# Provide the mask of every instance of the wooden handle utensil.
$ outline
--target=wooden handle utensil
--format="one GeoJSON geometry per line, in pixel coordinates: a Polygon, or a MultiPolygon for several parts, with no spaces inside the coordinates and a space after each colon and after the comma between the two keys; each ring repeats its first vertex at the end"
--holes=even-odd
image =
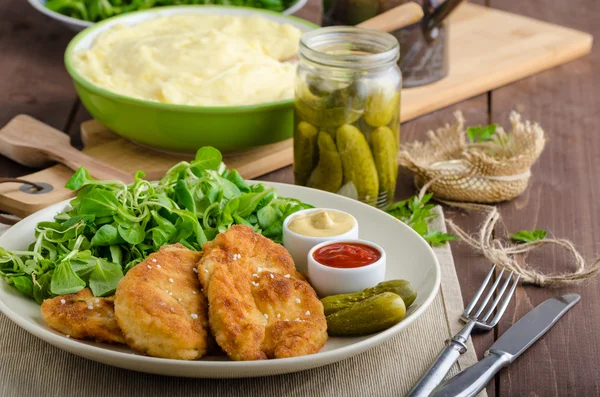
{"type": "Polygon", "coordinates": [[[414,2],[410,2],[396,7],[356,25],[357,27],[380,30],[386,32],[391,32],[413,24],[418,22],[423,18],[424,14],[422,7],[418,4],[414,2]]]}
{"type": "MultiPolygon", "coordinates": [[[[85,146],[83,156],[94,156],[96,163],[113,165],[121,170],[124,179],[138,170],[146,171],[146,180],[159,180],[167,170],[180,161],[190,159],[183,155],[160,153],[148,148],[138,146],[116,135],[96,121],[91,120],[82,124],[82,140],[85,146]]],[[[57,164],[47,168],[15,179],[0,181],[0,211],[4,211],[20,217],[25,217],[50,205],[73,197],[75,192],[65,188],[65,184],[73,174],[73,170],[62,164],[57,164]]],[[[223,161],[231,168],[236,168],[245,179],[252,179],[290,165],[293,157],[292,138],[262,147],[248,152],[225,155],[223,161]]],[[[0,131],[0,152],[26,165],[38,167],[42,167],[50,161],[47,156],[39,154],[38,149],[23,148],[21,143],[17,145],[5,143],[9,140],[14,140],[14,132],[38,131],[40,122],[29,117],[20,115],[7,124],[11,126],[7,133],[6,127],[0,131]]],[[[63,133],[43,124],[43,129],[49,129],[52,134],[59,134],[54,138],[69,146],[69,140],[63,133]]],[[[117,178],[112,167],[108,167],[110,174],[105,177],[111,179],[117,178]]]]}
{"type": "Polygon", "coordinates": [[[40,168],[46,167],[56,162],[64,165],[75,171],[80,167],[85,167],[94,178],[106,180],[120,180],[126,183],[134,182],[132,175],[112,167],[76,149],[71,145],[69,136],[29,116],[19,115],[11,120],[7,125],[0,130],[0,154],[29,167],[40,168]]]}

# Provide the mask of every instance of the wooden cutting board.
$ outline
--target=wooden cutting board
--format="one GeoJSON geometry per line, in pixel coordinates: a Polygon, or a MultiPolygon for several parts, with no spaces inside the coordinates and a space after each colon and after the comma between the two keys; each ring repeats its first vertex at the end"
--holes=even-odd
{"type": "MultiPolygon", "coordinates": [[[[117,136],[101,124],[93,120],[81,124],[82,140],[85,146],[83,152],[131,174],[138,170],[142,170],[147,173],[147,179],[155,180],[160,178],[170,167],[181,161],[188,161],[193,158],[183,155],[169,154],[160,152],[134,144],[117,136]]],[[[73,197],[73,192],[63,187],[74,172],[63,165],[56,165],[40,171],[20,178],[32,182],[42,182],[51,186],[51,190],[42,194],[35,194],[24,185],[17,183],[6,183],[0,184],[0,210],[19,216],[24,217],[52,204],[73,197]]],[[[237,169],[244,178],[251,179],[284,167],[290,164],[293,156],[292,145],[292,139],[264,146],[248,152],[225,156],[224,161],[229,167],[237,169]]]]}
{"type": "MultiPolygon", "coordinates": [[[[406,121],[577,58],[590,52],[593,40],[590,34],[525,17],[481,6],[465,3],[456,10],[450,21],[450,71],[447,77],[430,85],[402,90],[401,120],[406,121]]],[[[129,173],[139,169],[146,171],[152,177],[162,173],[171,166],[184,158],[180,155],[165,154],[132,144],[116,136],[94,120],[82,124],[82,130],[85,152],[129,173]]],[[[27,181],[50,183],[54,187],[51,192],[37,195],[24,193],[16,183],[0,185],[0,209],[22,217],[58,201],[68,198],[72,193],[62,187],[73,172],[65,167],[58,165],[23,177],[27,181]]],[[[254,178],[292,163],[292,141],[288,140],[250,152],[226,157],[225,162],[231,167],[237,168],[245,178],[254,178]]]]}

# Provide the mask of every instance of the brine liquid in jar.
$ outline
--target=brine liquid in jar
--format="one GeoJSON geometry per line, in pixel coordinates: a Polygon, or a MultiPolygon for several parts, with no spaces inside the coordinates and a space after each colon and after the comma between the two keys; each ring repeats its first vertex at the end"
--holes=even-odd
{"type": "Polygon", "coordinates": [[[350,27],[328,27],[309,32],[302,36],[300,44],[300,60],[295,81],[294,124],[294,172],[296,184],[315,188],[347,196],[381,208],[388,206],[394,197],[398,168],[396,159],[399,145],[400,123],[400,92],[402,84],[402,76],[397,64],[399,53],[398,43],[392,35],[379,31],[350,27]]]}

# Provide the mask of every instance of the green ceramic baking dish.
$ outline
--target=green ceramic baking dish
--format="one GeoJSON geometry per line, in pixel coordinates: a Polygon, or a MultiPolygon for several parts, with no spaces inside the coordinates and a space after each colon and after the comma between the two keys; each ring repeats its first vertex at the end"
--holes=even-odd
{"type": "Polygon", "coordinates": [[[293,132],[293,99],[248,106],[204,107],[167,104],[142,100],[113,93],[94,84],[77,72],[72,63],[73,54],[91,46],[95,38],[102,32],[117,24],[125,24],[132,25],[155,17],[178,14],[201,13],[240,15],[258,14],[281,23],[290,23],[305,32],[319,27],[301,19],[273,12],[242,7],[212,6],[198,6],[163,7],[135,12],[108,19],[84,30],[72,39],[66,50],[65,63],[68,72],[72,78],[81,102],[93,117],[124,138],[139,144],[170,152],[195,153],[198,148],[204,146],[213,146],[224,152],[235,152],[248,150],[255,147],[280,141],[291,137],[293,132]]]}

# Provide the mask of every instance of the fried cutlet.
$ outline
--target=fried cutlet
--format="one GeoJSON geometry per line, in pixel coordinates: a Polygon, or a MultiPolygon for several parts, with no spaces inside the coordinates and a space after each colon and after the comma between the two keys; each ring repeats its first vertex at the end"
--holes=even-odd
{"type": "Polygon", "coordinates": [[[156,357],[191,360],[201,357],[206,353],[208,340],[207,301],[202,293],[196,272],[196,265],[203,254],[188,249],[179,243],[163,247],[156,253],[149,255],[147,259],[132,268],[119,283],[117,287],[115,303],[115,313],[117,321],[125,336],[126,342],[129,346],[148,355],[156,357]]]}
{"type": "Polygon", "coordinates": [[[326,322],[322,305],[309,283],[296,271],[292,258],[285,248],[255,232],[248,226],[235,225],[225,232],[218,235],[214,241],[204,244],[204,254],[198,266],[198,275],[209,303],[209,321],[212,332],[219,346],[234,360],[253,360],[299,356],[318,352],[327,341],[326,322]]]}
{"type": "Polygon", "coordinates": [[[50,327],[73,338],[94,340],[99,342],[120,343],[125,343],[124,337],[115,319],[114,306],[114,297],[105,298],[101,297],[94,297],[90,289],[86,288],[74,294],[58,296],[44,301],[41,306],[41,312],[44,319],[50,327]]]}

